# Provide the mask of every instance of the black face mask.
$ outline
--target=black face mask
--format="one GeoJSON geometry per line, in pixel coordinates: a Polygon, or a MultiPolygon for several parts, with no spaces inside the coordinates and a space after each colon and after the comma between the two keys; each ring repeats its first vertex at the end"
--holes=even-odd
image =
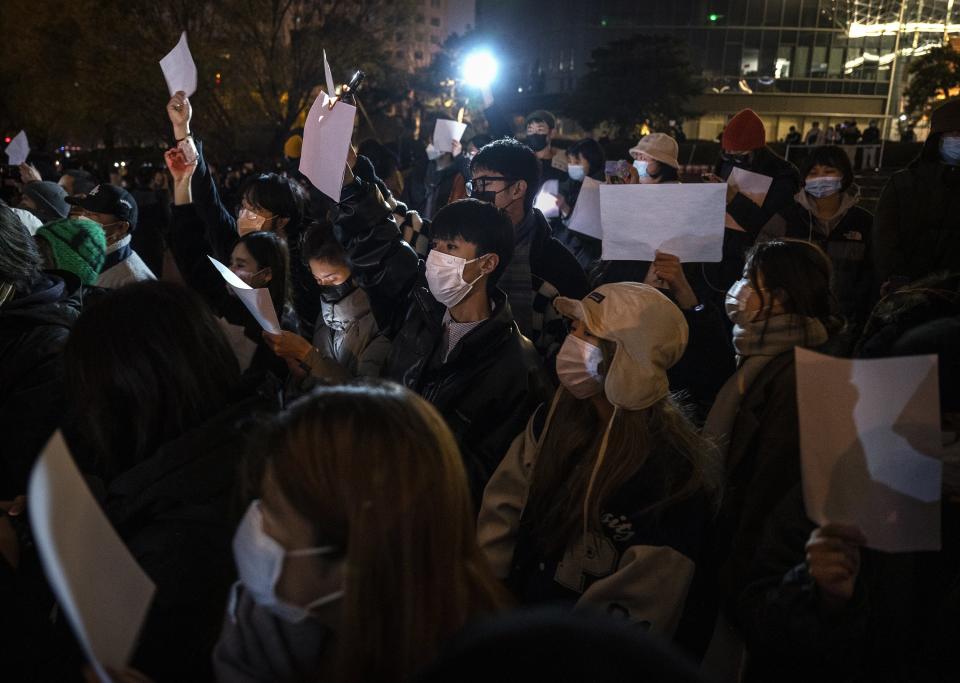
{"type": "Polygon", "coordinates": [[[526,144],[535,152],[543,151],[547,146],[547,134],[528,134],[526,137],[526,144]]]}
{"type": "Polygon", "coordinates": [[[734,165],[735,166],[745,166],[749,164],[751,157],[750,153],[739,155],[735,155],[726,153],[722,153],[721,158],[723,161],[734,165]]]}
{"type": "Polygon", "coordinates": [[[321,286],[321,297],[324,302],[331,304],[337,303],[357,289],[351,278],[340,285],[321,286]]]}

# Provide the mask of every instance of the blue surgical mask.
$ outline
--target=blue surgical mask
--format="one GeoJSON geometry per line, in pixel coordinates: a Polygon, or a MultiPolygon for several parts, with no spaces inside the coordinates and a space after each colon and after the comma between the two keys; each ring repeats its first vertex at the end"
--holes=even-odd
{"type": "Polygon", "coordinates": [[[805,191],[812,196],[819,199],[833,195],[841,191],[842,187],[843,179],[836,177],[827,176],[825,177],[817,177],[805,179],[805,191]]]}
{"type": "Polygon", "coordinates": [[[240,580],[255,602],[288,623],[300,623],[309,616],[311,610],[339,599],[344,595],[342,589],[320,597],[305,606],[293,605],[282,600],[276,593],[276,584],[280,577],[286,557],[336,554],[337,548],[329,546],[287,551],[262,529],[263,520],[259,502],[253,500],[235,534],[233,541],[233,549],[240,580]]]}
{"type": "Polygon", "coordinates": [[[644,178],[649,177],[648,170],[648,164],[649,162],[641,160],[634,160],[633,165],[637,171],[640,178],[644,178]]]}
{"type": "Polygon", "coordinates": [[[946,164],[953,165],[960,165],[960,137],[954,137],[943,137],[940,142],[940,147],[941,157],[946,164]]]}
{"type": "Polygon", "coordinates": [[[570,179],[576,181],[582,181],[585,176],[585,171],[583,165],[570,164],[568,167],[568,172],[570,179]]]}

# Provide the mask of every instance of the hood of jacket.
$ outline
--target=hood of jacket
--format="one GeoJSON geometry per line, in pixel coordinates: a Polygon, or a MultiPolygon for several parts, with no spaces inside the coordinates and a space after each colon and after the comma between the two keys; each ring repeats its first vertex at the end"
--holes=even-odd
{"type": "Polygon", "coordinates": [[[17,323],[35,325],[57,325],[67,327],[72,327],[73,322],[78,318],[82,308],[83,288],[78,278],[72,274],[58,271],[43,272],[41,278],[28,294],[13,299],[0,307],[0,325],[17,323]]]}
{"type": "Polygon", "coordinates": [[[348,327],[371,313],[370,302],[364,290],[357,288],[338,301],[332,302],[323,301],[321,309],[324,322],[331,330],[342,331],[348,327]]]}

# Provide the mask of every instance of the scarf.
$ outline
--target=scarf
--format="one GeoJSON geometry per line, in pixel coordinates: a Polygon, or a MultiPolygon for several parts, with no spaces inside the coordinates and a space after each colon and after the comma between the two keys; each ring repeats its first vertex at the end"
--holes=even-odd
{"type": "Polygon", "coordinates": [[[817,319],[790,315],[778,315],[767,320],[734,326],[733,341],[738,357],[738,369],[728,380],[718,394],[705,423],[703,433],[713,438],[720,446],[720,450],[725,459],[729,446],[729,440],[742,402],[754,381],[767,364],[777,356],[796,347],[815,347],[827,342],[828,334],[823,324],[817,319]]]}

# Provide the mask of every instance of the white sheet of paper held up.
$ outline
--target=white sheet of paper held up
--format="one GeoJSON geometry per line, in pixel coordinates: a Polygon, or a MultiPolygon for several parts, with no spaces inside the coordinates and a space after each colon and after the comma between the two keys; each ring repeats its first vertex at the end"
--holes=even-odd
{"type": "Polygon", "coordinates": [[[138,564],[116,532],[88,488],[74,462],[60,432],[56,432],[44,449],[33,468],[28,485],[28,513],[37,549],[49,583],[87,657],[104,680],[109,680],[104,669],[126,669],[155,591],[154,584],[138,564]]]}
{"type": "Polygon", "coordinates": [[[557,204],[557,198],[559,194],[559,184],[557,180],[553,179],[544,182],[540,190],[535,198],[534,206],[542,212],[547,219],[551,219],[559,217],[559,208],[557,204]]]}
{"type": "Polygon", "coordinates": [[[452,120],[444,119],[437,119],[433,135],[433,143],[436,149],[443,154],[445,152],[452,153],[452,147],[453,141],[460,141],[467,127],[467,124],[452,120]]]}
{"type": "Polygon", "coordinates": [[[311,182],[316,188],[335,201],[340,200],[349,149],[353,131],[356,107],[338,100],[331,110],[328,105],[332,98],[321,92],[309,111],[304,128],[302,152],[299,169],[311,182]]]}
{"type": "MultiPolygon", "coordinates": [[[[734,166],[727,180],[728,185],[735,187],[738,192],[745,195],[758,206],[763,205],[773,179],[772,177],[760,174],[734,166]]],[[[725,214],[725,227],[740,231],[746,231],[731,215],[725,214]]]]}
{"type": "Polygon", "coordinates": [[[188,97],[193,95],[197,88],[197,69],[187,42],[187,35],[184,31],[175,47],[165,56],[159,62],[171,96],[180,91],[185,92],[188,97]]]}
{"type": "Polygon", "coordinates": [[[683,262],[720,262],[722,255],[726,190],[726,185],[717,183],[667,184],[601,185],[599,189],[600,194],[603,260],[632,260],[653,261],[657,250],[677,256],[683,262]]]}
{"type": "Polygon", "coordinates": [[[274,334],[279,334],[281,329],[268,288],[252,288],[245,283],[223,264],[209,255],[209,259],[227,283],[234,291],[240,300],[265,331],[274,334]]]}
{"type": "Polygon", "coordinates": [[[332,75],[332,71],[326,55],[326,51],[323,49],[323,55],[325,79],[328,97],[333,98],[335,95],[335,83],[332,75]]]}
{"type": "Polygon", "coordinates": [[[940,510],[942,472],[937,356],[919,356],[855,360],[835,358],[797,347],[796,352],[797,387],[804,500],[808,517],[817,524],[840,523],[858,526],[866,538],[868,547],[887,552],[935,551],[941,549],[940,510]]]}
{"type": "Polygon", "coordinates": [[[30,153],[30,146],[25,131],[21,130],[11,141],[5,149],[9,165],[19,165],[25,163],[30,153]]]}
{"type": "Polygon", "coordinates": [[[577,200],[568,222],[568,229],[598,239],[602,238],[601,223],[600,196],[600,182],[588,176],[583,180],[577,200]]]}

